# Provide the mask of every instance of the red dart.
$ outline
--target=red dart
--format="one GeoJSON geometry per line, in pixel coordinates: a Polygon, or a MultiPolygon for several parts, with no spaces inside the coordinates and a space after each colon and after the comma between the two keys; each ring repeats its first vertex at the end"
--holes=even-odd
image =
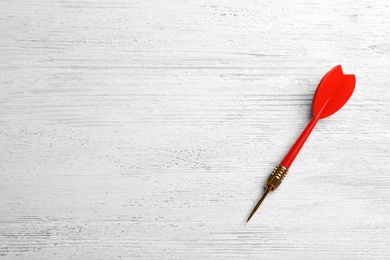
{"type": "Polygon", "coordinates": [[[338,65],[333,68],[323,77],[318,86],[313,99],[312,109],[313,117],[282,161],[272,172],[265,185],[265,190],[261,198],[251,213],[247,220],[247,223],[249,221],[261,204],[267,195],[269,191],[275,191],[279,186],[287,174],[288,170],[318,121],[319,120],[330,116],[342,108],[352,95],[356,82],[355,75],[351,74],[344,74],[341,65],[338,65]]]}

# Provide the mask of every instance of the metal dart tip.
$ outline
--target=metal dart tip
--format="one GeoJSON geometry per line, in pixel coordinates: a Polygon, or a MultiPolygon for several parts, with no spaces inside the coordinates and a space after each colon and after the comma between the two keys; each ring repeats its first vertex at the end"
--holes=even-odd
{"type": "Polygon", "coordinates": [[[267,195],[269,191],[269,189],[266,189],[263,194],[259,201],[258,202],[248,218],[246,222],[248,222],[252,217],[260,206],[263,201],[267,195]]]}

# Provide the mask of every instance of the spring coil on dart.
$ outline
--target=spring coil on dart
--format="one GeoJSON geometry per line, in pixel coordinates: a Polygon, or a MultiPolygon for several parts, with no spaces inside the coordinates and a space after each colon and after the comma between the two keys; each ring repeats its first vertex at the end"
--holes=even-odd
{"type": "Polygon", "coordinates": [[[288,171],[285,167],[280,164],[278,164],[273,171],[269,177],[265,184],[265,188],[271,190],[269,191],[273,191],[276,190],[284,179],[288,172],[288,171]]]}

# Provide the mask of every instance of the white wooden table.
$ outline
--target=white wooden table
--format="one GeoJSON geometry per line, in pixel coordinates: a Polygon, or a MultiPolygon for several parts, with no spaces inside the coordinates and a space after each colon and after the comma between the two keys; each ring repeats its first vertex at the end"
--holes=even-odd
{"type": "Polygon", "coordinates": [[[4,1],[0,2],[0,254],[5,259],[388,259],[390,255],[390,75],[390,6],[388,1],[206,1],[119,1],[114,0],[58,1],[4,1]],[[246,225],[245,220],[262,192],[262,187],[271,170],[284,156],[311,116],[311,99],[321,77],[336,64],[342,64],[345,72],[356,74],[357,82],[355,93],[345,107],[332,117],[319,122],[278,191],[269,195],[254,218],[246,225]]]}

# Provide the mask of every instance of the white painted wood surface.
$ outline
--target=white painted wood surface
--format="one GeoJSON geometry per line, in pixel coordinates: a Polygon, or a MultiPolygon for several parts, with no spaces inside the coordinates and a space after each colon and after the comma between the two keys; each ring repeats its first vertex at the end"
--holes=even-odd
{"type": "Polygon", "coordinates": [[[13,1],[0,1],[0,255],[6,259],[388,259],[390,255],[390,130],[390,9],[388,1],[137,1],[42,1],[13,1]],[[316,87],[323,74],[336,64],[342,64],[346,73],[356,73],[357,83],[355,92],[348,104],[336,114],[318,124],[279,190],[269,196],[251,222],[245,225],[245,220],[261,193],[261,188],[272,169],[282,158],[309,120],[311,100],[316,87]]]}

